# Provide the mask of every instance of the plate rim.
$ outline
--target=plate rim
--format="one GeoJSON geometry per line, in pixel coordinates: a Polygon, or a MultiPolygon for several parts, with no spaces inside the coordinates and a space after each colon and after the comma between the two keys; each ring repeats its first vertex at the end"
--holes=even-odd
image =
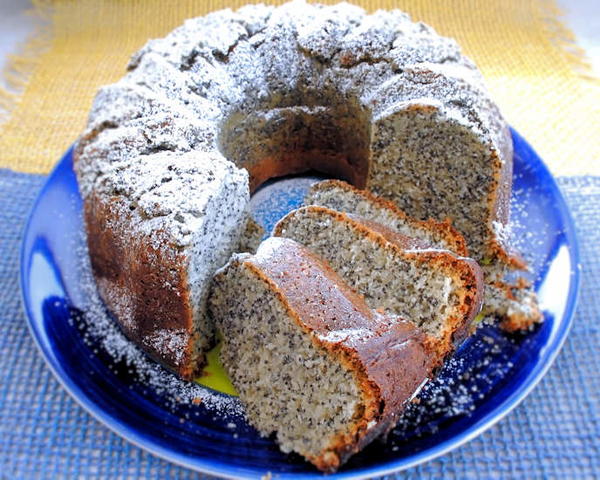
{"type": "MultiPolygon", "coordinates": [[[[570,261],[573,268],[570,275],[566,306],[561,319],[561,327],[553,341],[554,347],[547,355],[546,362],[532,376],[528,376],[524,382],[506,398],[496,406],[478,422],[459,434],[447,439],[439,444],[405,458],[362,469],[328,475],[328,478],[352,479],[357,480],[396,473],[419,465],[439,457],[465,444],[483,433],[502,420],[520,404],[539,383],[554,363],[564,344],[572,327],[580,292],[581,272],[579,241],[573,218],[561,190],[549,168],[529,143],[512,126],[510,130],[514,142],[519,142],[532,154],[547,172],[551,190],[557,193],[557,209],[564,221],[564,229],[570,261]]],[[[261,474],[238,467],[232,467],[220,461],[201,458],[196,458],[192,461],[137,434],[135,430],[123,423],[118,421],[99,407],[82,391],[73,384],[69,376],[59,371],[60,365],[54,365],[52,352],[48,352],[42,343],[38,329],[33,320],[31,305],[26,301],[29,294],[25,264],[27,252],[26,241],[30,233],[32,218],[50,185],[50,181],[62,165],[65,158],[73,153],[74,143],[64,154],[48,175],[33,204],[29,211],[23,231],[19,253],[19,279],[22,307],[25,314],[27,327],[39,352],[52,373],[62,387],[75,401],[81,407],[96,420],[120,437],[141,449],[164,460],[194,471],[222,478],[256,478],[261,474]]],[[[296,479],[323,478],[323,473],[285,473],[274,473],[279,478],[292,478],[296,479]]]]}

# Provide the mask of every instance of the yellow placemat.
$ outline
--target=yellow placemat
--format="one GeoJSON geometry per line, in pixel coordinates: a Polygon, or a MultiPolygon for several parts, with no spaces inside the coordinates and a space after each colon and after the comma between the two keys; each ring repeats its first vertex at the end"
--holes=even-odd
{"type": "MultiPolygon", "coordinates": [[[[432,25],[442,34],[455,37],[469,56],[479,65],[495,98],[510,123],[528,139],[557,175],[600,174],[600,82],[591,76],[581,53],[574,45],[572,33],[563,26],[553,0],[452,0],[366,0],[355,2],[370,10],[381,8],[399,8],[432,25]]],[[[115,81],[123,75],[128,58],[150,38],[163,36],[187,18],[225,7],[235,8],[249,2],[242,0],[183,0],[175,1],[155,0],[121,1],[79,0],[36,0],[35,10],[47,23],[24,48],[22,55],[9,64],[8,82],[22,91],[17,95],[0,90],[0,166],[28,172],[48,172],[82,130],[94,95],[99,86],[115,81]]]]}

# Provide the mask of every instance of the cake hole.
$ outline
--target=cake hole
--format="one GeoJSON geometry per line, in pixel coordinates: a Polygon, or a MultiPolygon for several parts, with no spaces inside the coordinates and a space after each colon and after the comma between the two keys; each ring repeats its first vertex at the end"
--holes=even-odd
{"type": "Polygon", "coordinates": [[[303,173],[313,170],[330,177],[342,179],[360,188],[364,188],[368,172],[370,132],[369,112],[349,100],[345,105],[304,105],[286,106],[253,111],[249,113],[237,112],[230,115],[224,123],[219,136],[220,149],[224,156],[249,172],[251,193],[256,191],[263,183],[272,178],[303,173]]]}
{"type": "Polygon", "coordinates": [[[251,214],[254,220],[262,226],[267,234],[269,234],[277,222],[291,211],[298,208],[303,205],[304,198],[313,184],[331,177],[312,170],[302,174],[290,175],[270,179],[258,187],[251,196],[250,204],[251,214]]]}

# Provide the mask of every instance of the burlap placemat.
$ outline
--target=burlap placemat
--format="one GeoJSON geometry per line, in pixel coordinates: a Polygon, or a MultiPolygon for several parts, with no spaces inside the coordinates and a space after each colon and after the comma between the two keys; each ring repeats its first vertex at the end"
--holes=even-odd
{"type": "MultiPolygon", "coordinates": [[[[581,51],[575,47],[572,33],[560,22],[560,15],[553,0],[496,1],[488,0],[459,0],[442,2],[437,0],[364,0],[355,2],[370,10],[381,8],[399,8],[432,25],[442,34],[455,37],[482,70],[493,96],[497,100],[509,122],[534,145],[556,175],[600,174],[600,80],[591,77],[581,51]]],[[[127,59],[150,38],[163,36],[187,18],[225,7],[236,8],[248,2],[244,0],[182,0],[178,1],[150,0],[127,1],[69,0],[36,0],[33,14],[41,17],[43,25],[36,34],[23,48],[23,54],[12,59],[5,74],[10,86],[20,92],[0,91],[0,165],[27,172],[48,172],[82,130],[93,98],[99,86],[115,81],[123,75],[127,59]]]]}

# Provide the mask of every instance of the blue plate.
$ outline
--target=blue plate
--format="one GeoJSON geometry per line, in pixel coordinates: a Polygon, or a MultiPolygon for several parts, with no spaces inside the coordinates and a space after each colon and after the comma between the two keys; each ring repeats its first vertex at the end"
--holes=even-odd
{"type": "MultiPolygon", "coordinates": [[[[81,201],[72,169],[72,154],[69,150],[50,175],[32,211],[24,236],[21,260],[21,278],[23,298],[31,331],[50,368],[68,392],[90,413],[112,430],[131,442],[163,458],[198,471],[232,478],[259,477],[269,471],[281,478],[306,478],[322,476],[298,457],[281,454],[271,440],[262,438],[239,418],[224,414],[218,415],[203,405],[186,404],[174,406],[167,396],[135,382],[124,368],[113,365],[110,356],[84,334],[73,319],[86,298],[77,243],[82,241],[81,201]]],[[[423,393],[420,406],[411,406],[402,422],[384,442],[372,445],[356,456],[336,474],[327,478],[364,478],[391,473],[429,460],[459,446],[483,432],[518,405],[547,371],[564,341],[571,325],[579,284],[578,251],[574,227],[563,198],[553,178],[541,160],[523,138],[513,131],[515,147],[515,169],[512,208],[516,236],[532,268],[533,278],[546,319],[533,333],[508,336],[494,327],[483,327],[457,351],[455,359],[423,393]]],[[[266,225],[299,203],[307,182],[289,180],[288,187],[268,190],[280,182],[262,188],[253,201],[256,213],[266,225]],[[271,195],[280,195],[282,201],[260,202],[271,195]],[[274,211],[269,205],[283,205],[280,211],[274,211]]]]}

